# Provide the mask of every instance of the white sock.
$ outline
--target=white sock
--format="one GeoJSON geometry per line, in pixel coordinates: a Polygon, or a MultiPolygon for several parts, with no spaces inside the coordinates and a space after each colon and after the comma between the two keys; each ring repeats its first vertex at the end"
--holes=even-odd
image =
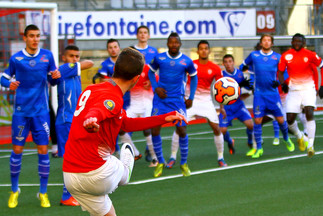
{"type": "Polygon", "coordinates": [[[223,159],[224,144],[223,135],[221,132],[219,136],[214,135],[214,140],[217,151],[218,156],[218,160],[221,159],[223,159]]]}
{"type": "Polygon", "coordinates": [[[52,144],[52,150],[51,148],[52,152],[53,153],[57,153],[58,149],[58,148],[57,144],[52,144]]]}
{"type": "Polygon", "coordinates": [[[308,135],[309,141],[308,147],[312,147],[314,145],[314,141],[316,129],[316,124],[315,120],[311,120],[306,122],[308,131],[308,135]]]}
{"type": "Polygon", "coordinates": [[[307,122],[305,113],[301,113],[297,116],[299,117],[301,124],[302,122],[303,128],[303,132],[307,134],[307,122]]]}
{"type": "Polygon", "coordinates": [[[252,146],[253,149],[257,149],[257,145],[254,134],[252,134],[253,145],[252,146]]]}
{"type": "Polygon", "coordinates": [[[148,149],[150,154],[152,158],[153,159],[157,160],[157,157],[154,151],[152,140],[152,135],[149,135],[145,137],[148,149]]]}
{"type": "Polygon", "coordinates": [[[178,150],[179,146],[179,136],[176,132],[175,130],[172,137],[171,150],[171,158],[174,158],[176,160],[178,150]]]}
{"type": "Polygon", "coordinates": [[[288,126],[289,130],[298,138],[296,139],[301,139],[302,135],[303,135],[299,129],[297,123],[296,119],[293,124],[289,125],[288,123],[288,126]]]}
{"type": "Polygon", "coordinates": [[[123,134],[125,135],[120,135],[120,139],[122,143],[129,143],[132,147],[134,150],[135,157],[136,155],[137,157],[140,153],[138,149],[136,147],[132,141],[132,140],[129,134],[127,133],[123,134]]]}

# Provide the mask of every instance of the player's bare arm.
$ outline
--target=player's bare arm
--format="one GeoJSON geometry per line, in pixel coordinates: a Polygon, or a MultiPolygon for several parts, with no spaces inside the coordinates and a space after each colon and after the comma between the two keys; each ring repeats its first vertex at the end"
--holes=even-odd
{"type": "Polygon", "coordinates": [[[11,82],[9,86],[10,90],[14,90],[13,91],[17,89],[19,87],[20,83],[19,81],[15,81],[11,82]]]}
{"type": "Polygon", "coordinates": [[[99,131],[100,125],[96,122],[98,121],[96,117],[90,117],[88,118],[84,121],[83,126],[87,132],[91,133],[95,133],[99,131]]]}
{"type": "Polygon", "coordinates": [[[80,62],[81,70],[83,70],[93,67],[94,63],[93,61],[89,60],[84,60],[80,62]]]}
{"type": "Polygon", "coordinates": [[[165,99],[167,96],[166,92],[167,94],[167,92],[164,88],[158,87],[155,89],[155,91],[157,94],[161,99],[165,99]]]}
{"type": "Polygon", "coordinates": [[[224,108],[224,105],[222,104],[220,104],[220,109],[219,110],[222,115],[223,115],[223,119],[224,119],[228,116],[226,116],[226,112],[224,108]]]}

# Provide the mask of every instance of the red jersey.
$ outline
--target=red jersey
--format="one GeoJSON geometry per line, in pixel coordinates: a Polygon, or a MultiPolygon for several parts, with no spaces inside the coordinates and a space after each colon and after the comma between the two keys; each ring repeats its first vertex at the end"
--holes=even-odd
{"type": "Polygon", "coordinates": [[[66,142],[63,166],[63,171],[66,172],[82,173],[94,170],[102,166],[105,162],[105,157],[113,153],[115,150],[116,139],[120,130],[121,129],[127,132],[130,131],[139,131],[151,128],[166,123],[165,117],[170,114],[174,114],[174,112],[164,115],[145,118],[128,118],[125,111],[122,109],[123,103],[123,93],[117,84],[111,79],[106,82],[88,86],[80,96],[78,102],[74,115],[67,143],[66,142]],[[96,117],[100,126],[98,133],[88,133],[83,126],[84,121],[90,117],[96,117]]]}
{"type": "MultiPolygon", "coordinates": [[[[193,61],[195,67],[197,71],[198,80],[197,87],[195,95],[195,97],[199,95],[210,95],[210,87],[214,79],[217,80],[223,77],[221,68],[213,62],[209,61],[205,64],[201,64],[198,59],[193,61]]],[[[187,82],[189,83],[190,78],[187,82]]]]}
{"type": "Polygon", "coordinates": [[[148,65],[145,65],[142,73],[141,74],[139,79],[135,86],[130,90],[131,94],[131,98],[135,97],[136,99],[137,97],[141,98],[143,94],[143,91],[147,93],[145,94],[144,95],[150,94],[153,95],[152,87],[151,87],[148,89],[145,88],[144,85],[147,81],[150,81],[148,76],[148,72],[150,68],[149,67],[148,65]]]}
{"type": "Polygon", "coordinates": [[[290,88],[293,89],[301,89],[299,88],[314,86],[314,79],[315,81],[314,74],[312,68],[312,64],[316,66],[320,66],[322,64],[322,60],[316,53],[306,49],[302,48],[301,50],[297,51],[295,49],[291,49],[285,52],[281,57],[278,67],[279,71],[284,71],[287,66],[287,71],[290,78],[290,88]]]}

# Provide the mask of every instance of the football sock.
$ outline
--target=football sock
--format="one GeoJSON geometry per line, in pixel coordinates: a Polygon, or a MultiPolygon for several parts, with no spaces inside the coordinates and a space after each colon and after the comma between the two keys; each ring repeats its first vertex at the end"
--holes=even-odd
{"type": "Polygon", "coordinates": [[[252,144],[253,142],[253,128],[252,130],[247,128],[246,131],[247,136],[248,138],[248,142],[247,140],[248,144],[252,144]]]}
{"type": "Polygon", "coordinates": [[[285,121],[281,124],[279,124],[279,127],[283,135],[283,139],[286,141],[288,141],[289,137],[288,132],[288,126],[286,121],[285,121]]]}
{"type": "Polygon", "coordinates": [[[279,138],[279,131],[280,127],[277,121],[275,120],[271,123],[273,123],[274,135],[275,138],[279,138]]]}
{"type": "Polygon", "coordinates": [[[175,159],[176,160],[178,148],[179,148],[179,136],[176,132],[175,130],[172,137],[171,150],[171,155],[170,157],[175,159]]]}
{"type": "Polygon", "coordinates": [[[186,137],[179,137],[179,144],[180,148],[181,158],[180,164],[182,165],[186,163],[187,163],[188,151],[188,135],[184,136],[186,137]]]}
{"type": "Polygon", "coordinates": [[[13,192],[19,191],[18,190],[19,175],[21,170],[22,153],[20,154],[16,154],[12,151],[10,158],[10,165],[11,183],[11,188],[13,192]]]}
{"type": "Polygon", "coordinates": [[[215,134],[214,137],[214,142],[217,150],[218,158],[218,159],[222,159],[223,158],[224,146],[224,141],[222,133],[219,134],[221,135],[216,136],[215,134]]]}
{"type": "Polygon", "coordinates": [[[308,131],[308,135],[309,141],[308,147],[312,147],[314,143],[315,134],[316,130],[316,124],[315,120],[311,120],[306,122],[308,131]]]}
{"type": "Polygon", "coordinates": [[[230,134],[227,130],[226,132],[223,136],[224,140],[225,141],[229,144],[231,145],[232,144],[232,140],[230,136],[230,134]]]}
{"type": "Polygon", "coordinates": [[[156,155],[154,151],[152,140],[152,137],[153,136],[149,135],[145,137],[147,145],[147,147],[152,158],[153,159],[157,159],[156,155]]]}
{"type": "Polygon", "coordinates": [[[295,119],[294,123],[293,123],[289,125],[288,126],[289,130],[298,138],[296,139],[301,139],[302,135],[302,134],[298,127],[297,122],[295,119]]]}
{"type": "Polygon", "coordinates": [[[71,196],[71,195],[68,191],[65,186],[65,184],[63,184],[63,190],[62,201],[68,200],[71,196]]]}
{"type": "Polygon", "coordinates": [[[38,171],[40,178],[40,190],[39,192],[43,194],[47,192],[47,188],[48,180],[50,169],[50,162],[49,158],[48,153],[46,154],[38,154],[38,171]]]}
{"type": "Polygon", "coordinates": [[[157,157],[159,163],[164,163],[165,165],[165,161],[163,156],[162,147],[162,140],[160,135],[156,135],[158,136],[152,136],[152,140],[155,153],[157,157]]]}
{"type": "Polygon", "coordinates": [[[307,122],[305,113],[300,113],[298,116],[303,126],[303,132],[307,134],[307,122]]]}
{"type": "Polygon", "coordinates": [[[124,143],[129,143],[132,147],[134,149],[134,153],[136,157],[137,156],[141,153],[139,151],[134,144],[132,140],[130,135],[127,133],[123,134],[125,135],[120,135],[121,142],[124,143]]]}
{"type": "Polygon", "coordinates": [[[254,124],[254,134],[257,145],[257,149],[261,149],[262,147],[262,125],[260,124],[254,124]]]}

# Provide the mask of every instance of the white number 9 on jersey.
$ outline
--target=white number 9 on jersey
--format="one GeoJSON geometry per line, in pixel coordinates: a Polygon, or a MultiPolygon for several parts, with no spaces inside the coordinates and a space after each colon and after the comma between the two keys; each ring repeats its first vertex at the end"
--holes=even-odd
{"type": "Polygon", "coordinates": [[[85,105],[87,101],[90,96],[91,92],[91,90],[88,90],[84,92],[81,96],[79,100],[78,106],[80,107],[74,112],[74,116],[78,116],[85,107],[85,105]]]}

